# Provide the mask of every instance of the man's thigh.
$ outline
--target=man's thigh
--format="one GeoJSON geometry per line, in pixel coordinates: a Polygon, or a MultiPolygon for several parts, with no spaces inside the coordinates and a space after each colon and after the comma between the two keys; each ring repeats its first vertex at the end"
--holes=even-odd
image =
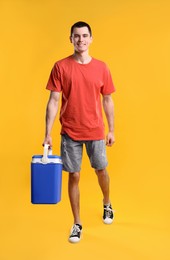
{"type": "Polygon", "coordinates": [[[61,153],[63,165],[63,170],[69,172],[79,172],[81,168],[82,157],[83,143],[81,142],[72,140],[68,135],[64,134],[61,138],[61,153]]]}
{"type": "Polygon", "coordinates": [[[106,147],[105,140],[96,140],[94,141],[88,141],[85,143],[88,156],[90,160],[91,164],[92,167],[97,170],[105,169],[108,164],[106,153],[106,147]]]}

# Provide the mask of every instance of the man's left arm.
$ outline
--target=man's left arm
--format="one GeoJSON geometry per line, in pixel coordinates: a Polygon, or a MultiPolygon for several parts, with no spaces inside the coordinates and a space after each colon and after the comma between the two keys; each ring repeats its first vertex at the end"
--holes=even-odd
{"type": "Polygon", "coordinates": [[[108,134],[106,136],[106,145],[108,146],[112,146],[115,141],[114,132],[114,105],[111,95],[103,95],[103,106],[105,114],[107,119],[108,127],[108,134]]]}

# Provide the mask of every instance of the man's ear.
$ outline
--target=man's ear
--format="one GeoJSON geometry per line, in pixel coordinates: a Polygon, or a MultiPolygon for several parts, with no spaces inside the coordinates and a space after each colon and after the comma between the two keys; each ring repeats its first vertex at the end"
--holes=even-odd
{"type": "Polygon", "coordinates": [[[71,36],[69,37],[71,44],[72,42],[72,37],[71,36]]]}

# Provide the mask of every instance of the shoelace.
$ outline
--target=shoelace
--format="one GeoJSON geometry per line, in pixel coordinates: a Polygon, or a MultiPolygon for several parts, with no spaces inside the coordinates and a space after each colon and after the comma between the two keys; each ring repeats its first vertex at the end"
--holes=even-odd
{"type": "Polygon", "coordinates": [[[106,217],[110,218],[113,212],[113,210],[109,207],[105,207],[107,208],[104,208],[106,216],[106,217]]]}
{"type": "Polygon", "coordinates": [[[80,228],[76,225],[74,225],[71,233],[72,236],[77,235],[78,232],[80,232],[80,228]]]}

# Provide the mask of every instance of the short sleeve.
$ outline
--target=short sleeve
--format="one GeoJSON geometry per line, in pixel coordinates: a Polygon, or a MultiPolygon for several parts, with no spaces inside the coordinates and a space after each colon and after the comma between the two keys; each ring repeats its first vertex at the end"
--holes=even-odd
{"type": "Polygon", "coordinates": [[[46,89],[53,91],[60,92],[62,88],[61,85],[61,75],[59,67],[57,63],[54,64],[56,65],[54,65],[50,74],[50,76],[47,84],[46,89]]]}
{"type": "Polygon", "coordinates": [[[112,93],[115,92],[115,88],[112,78],[109,68],[108,68],[106,64],[104,69],[103,76],[103,85],[101,89],[101,94],[103,95],[107,95],[112,93]]]}

